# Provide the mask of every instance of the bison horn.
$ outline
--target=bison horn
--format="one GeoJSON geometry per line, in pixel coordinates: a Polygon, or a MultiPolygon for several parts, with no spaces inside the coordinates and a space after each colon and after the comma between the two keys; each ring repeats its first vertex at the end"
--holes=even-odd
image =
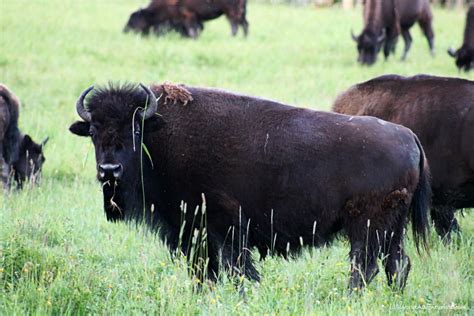
{"type": "Polygon", "coordinates": [[[49,136],[45,136],[47,137],[42,141],[40,146],[43,148],[45,146],[49,139],[49,136]]]}
{"type": "Polygon", "coordinates": [[[145,120],[151,117],[156,113],[158,106],[157,99],[155,95],[148,87],[141,83],[140,82],[140,87],[146,91],[148,98],[148,102],[146,110],[143,117],[145,120]]]}
{"type": "Polygon", "coordinates": [[[451,57],[456,58],[457,56],[455,55],[457,55],[455,50],[453,48],[449,48],[447,52],[448,52],[448,53],[451,57]]]}
{"type": "Polygon", "coordinates": [[[351,35],[352,39],[356,42],[358,42],[358,38],[354,33],[352,29],[351,30],[351,35]]]}
{"type": "Polygon", "coordinates": [[[384,29],[382,33],[377,39],[378,44],[379,43],[381,43],[385,40],[386,34],[384,29]]]}
{"type": "Polygon", "coordinates": [[[84,121],[89,122],[91,121],[91,115],[89,111],[85,109],[84,104],[84,100],[86,96],[94,87],[95,86],[91,86],[83,92],[82,93],[76,103],[76,109],[78,114],[84,121]]]}

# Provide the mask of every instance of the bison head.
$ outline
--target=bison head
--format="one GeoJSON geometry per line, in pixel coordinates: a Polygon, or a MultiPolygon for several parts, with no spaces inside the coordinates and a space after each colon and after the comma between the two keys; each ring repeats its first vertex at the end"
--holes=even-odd
{"type": "Polygon", "coordinates": [[[460,69],[465,69],[463,70],[468,71],[472,68],[474,68],[474,49],[470,49],[464,46],[462,47],[456,51],[451,48],[448,50],[448,54],[454,58],[455,58],[456,66],[460,69]]]}
{"type": "Polygon", "coordinates": [[[85,97],[92,91],[93,87],[89,88],[82,93],[76,103],[77,114],[84,120],[73,123],[70,127],[70,131],[79,136],[91,137],[95,149],[97,177],[102,184],[104,199],[104,207],[109,220],[121,220],[126,218],[125,210],[137,207],[129,205],[138,199],[141,182],[140,174],[147,173],[151,163],[142,153],[143,131],[150,132],[159,128],[160,120],[156,114],[157,108],[157,98],[149,88],[140,83],[140,87],[129,85],[94,90],[85,106],[85,97]]]}
{"type": "Polygon", "coordinates": [[[134,31],[138,33],[148,34],[150,29],[153,25],[153,18],[152,13],[145,9],[141,9],[131,14],[127,23],[124,28],[124,32],[126,33],[130,31],[134,31]]]}
{"type": "Polygon", "coordinates": [[[380,50],[383,43],[385,39],[385,31],[378,35],[368,30],[364,30],[361,35],[357,36],[352,33],[351,31],[351,35],[353,39],[357,44],[358,56],[358,62],[362,64],[369,65],[373,65],[376,61],[377,55],[380,50]]]}
{"type": "Polygon", "coordinates": [[[14,178],[17,183],[18,187],[21,188],[26,180],[36,183],[40,177],[42,167],[45,161],[44,153],[43,151],[48,139],[47,137],[40,145],[34,142],[29,135],[25,135],[22,139],[19,148],[18,159],[16,159],[12,166],[14,173],[14,178]]]}

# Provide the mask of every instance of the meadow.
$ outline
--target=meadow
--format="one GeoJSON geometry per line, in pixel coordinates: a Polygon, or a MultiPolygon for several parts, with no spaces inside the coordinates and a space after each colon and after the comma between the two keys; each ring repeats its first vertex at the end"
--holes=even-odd
{"type": "Polygon", "coordinates": [[[74,105],[79,94],[90,85],[125,81],[150,83],[168,81],[193,85],[217,87],[319,110],[328,110],[338,93],[355,83],[388,73],[411,75],[422,73],[473,78],[474,74],[459,73],[445,50],[450,46],[458,47],[461,43],[465,12],[434,9],[436,57],[430,57],[426,42],[417,26],[412,31],[414,42],[406,63],[399,60],[403,44],[400,38],[397,55],[370,68],[357,65],[355,44],[350,37],[351,27],[357,34],[362,28],[361,10],[345,11],[339,9],[260,4],[250,1],[248,6],[249,38],[230,38],[230,27],[224,18],[207,23],[199,40],[188,40],[172,34],[159,38],[125,34],[121,31],[130,13],[148,2],[144,0],[40,0],[36,1],[17,0],[0,2],[0,81],[10,87],[22,100],[20,127],[39,141],[49,134],[43,178],[40,186],[0,196],[0,315],[31,314],[277,314],[281,315],[322,314],[472,314],[474,298],[474,221],[471,209],[457,216],[464,232],[452,245],[444,246],[432,230],[430,238],[431,253],[418,255],[410,237],[406,246],[413,265],[406,289],[402,294],[387,288],[385,275],[381,272],[363,293],[347,294],[349,244],[342,238],[329,247],[304,251],[298,259],[271,258],[256,263],[263,276],[261,283],[245,282],[245,295],[240,294],[231,280],[204,285],[199,292],[182,259],[173,260],[161,242],[141,227],[108,223],[103,212],[101,189],[95,178],[95,159],[90,140],[73,136],[67,129],[77,118],[74,105]]]}

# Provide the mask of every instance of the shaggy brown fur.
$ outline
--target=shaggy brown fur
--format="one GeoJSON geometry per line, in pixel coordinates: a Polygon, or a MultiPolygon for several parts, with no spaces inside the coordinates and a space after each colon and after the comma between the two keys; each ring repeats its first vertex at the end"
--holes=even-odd
{"type": "Polygon", "coordinates": [[[232,93],[221,90],[167,85],[152,85],[153,94],[160,97],[155,115],[145,116],[144,129],[137,133],[142,121],[133,121],[133,115],[148,99],[146,91],[133,85],[101,88],[92,91],[84,106],[79,106],[85,121],[74,122],[69,129],[76,135],[92,137],[96,150],[97,176],[102,184],[105,214],[109,220],[143,221],[159,233],[173,251],[178,250],[186,254],[192,263],[197,262],[189,250],[195,229],[202,232],[199,222],[205,217],[206,252],[197,257],[208,263],[208,275],[214,279],[222,267],[232,274],[238,273],[258,281],[259,275],[248,252],[255,247],[264,255],[268,252],[285,256],[298,253],[302,246],[317,246],[327,244],[340,233],[347,235],[351,244],[352,273],[349,287],[362,287],[377,270],[377,257],[383,258],[389,283],[404,287],[410,261],[403,251],[403,233],[410,213],[416,244],[425,244],[429,190],[429,177],[422,148],[414,134],[404,127],[373,118],[349,116],[297,108],[271,101],[232,93]],[[143,159],[132,144],[140,142],[142,138],[152,160],[143,159]],[[167,97],[177,101],[177,106],[166,106],[167,97]],[[180,211],[181,200],[187,204],[187,213],[180,211]],[[200,206],[203,201],[203,193],[206,201],[206,213],[200,206]],[[347,205],[353,205],[356,213],[347,210],[347,205]],[[120,210],[110,203],[111,196],[120,210]],[[81,109],[89,109],[87,115],[81,109]]]}
{"type": "Polygon", "coordinates": [[[433,199],[432,217],[439,235],[449,239],[450,230],[458,228],[457,222],[454,216],[455,209],[474,207],[474,142],[472,141],[474,133],[474,82],[462,79],[428,76],[405,77],[390,75],[376,78],[367,82],[355,85],[340,95],[333,104],[333,111],[344,114],[373,116],[406,126],[413,130],[420,139],[426,152],[432,173],[433,199]]]}

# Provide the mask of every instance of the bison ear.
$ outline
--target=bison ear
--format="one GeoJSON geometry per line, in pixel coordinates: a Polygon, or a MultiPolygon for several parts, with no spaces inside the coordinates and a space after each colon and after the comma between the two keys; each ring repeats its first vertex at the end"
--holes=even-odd
{"type": "Polygon", "coordinates": [[[89,129],[90,131],[90,123],[81,121],[76,121],[76,122],[72,124],[69,128],[69,131],[74,134],[80,136],[86,136],[84,137],[90,136],[89,129]]]}
{"type": "Polygon", "coordinates": [[[23,138],[21,142],[21,147],[20,145],[21,151],[22,151],[27,149],[31,147],[34,142],[33,141],[31,137],[27,134],[23,137],[23,138]]]}

